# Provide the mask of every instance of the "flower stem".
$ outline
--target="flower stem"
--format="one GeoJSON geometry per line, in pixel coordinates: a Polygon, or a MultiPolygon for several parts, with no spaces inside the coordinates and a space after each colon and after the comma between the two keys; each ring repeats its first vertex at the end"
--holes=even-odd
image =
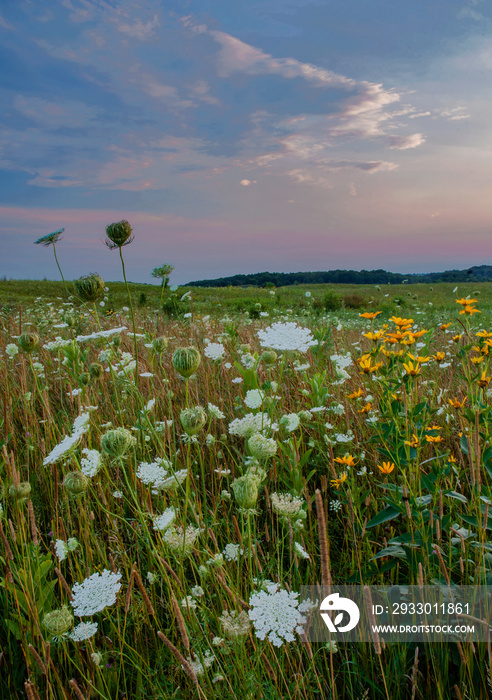
{"type": "Polygon", "coordinates": [[[130,310],[132,321],[133,332],[134,340],[134,346],[136,366],[135,371],[135,385],[138,386],[138,378],[139,374],[138,361],[138,349],[136,333],[136,328],[134,312],[132,300],[126,274],[124,260],[122,254],[122,249],[120,245],[119,251],[123,274],[129,300],[130,310]]]}

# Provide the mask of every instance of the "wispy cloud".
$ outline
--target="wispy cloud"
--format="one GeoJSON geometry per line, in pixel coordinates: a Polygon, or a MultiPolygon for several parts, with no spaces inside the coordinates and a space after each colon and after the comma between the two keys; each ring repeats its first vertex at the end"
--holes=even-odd
{"type": "Polygon", "coordinates": [[[416,133],[406,136],[390,136],[388,140],[391,149],[404,150],[416,148],[425,142],[425,137],[420,133],[416,133]]]}

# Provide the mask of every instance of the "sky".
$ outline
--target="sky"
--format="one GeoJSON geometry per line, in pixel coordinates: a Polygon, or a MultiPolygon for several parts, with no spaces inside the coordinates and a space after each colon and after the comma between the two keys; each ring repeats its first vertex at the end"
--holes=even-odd
{"type": "Polygon", "coordinates": [[[57,252],[65,277],[72,279],[95,271],[108,281],[122,278],[118,253],[104,247],[105,225],[126,218],[133,226],[135,239],[124,251],[129,279],[152,283],[151,269],[164,262],[176,266],[170,281],[177,283],[252,272],[382,268],[406,273],[443,270],[492,263],[492,0],[273,0],[1,0],[0,5],[0,277],[23,279],[59,278],[52,251],[33,244],[38,237],[65,227],[57,252]]]}

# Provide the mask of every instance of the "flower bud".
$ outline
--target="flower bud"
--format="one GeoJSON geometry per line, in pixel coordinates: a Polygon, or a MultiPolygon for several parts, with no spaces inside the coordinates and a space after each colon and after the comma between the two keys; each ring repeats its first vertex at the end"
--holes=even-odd
{"type": "Polygon", "coordinates": [[[95,302],[104,296],[104,290],[105,284],[103,279],[96,273],[84,276],[74,281],[74,285],[79,298],[87,302],[95,302]]]}
{"type": "Polygon", "coordinates": [[[258,460],[266,460],[275,455],[278,448],[277,442],[271,438],[265,438],[261,433],[256,433],[251,436],[248,441],[248,447],[251,454],[254,457],[258,460]]]}
{"type": "Polygon", "coordinates": [[[244,509],[249,510],[255,507],[258,497],[258,479],[250,476],[244,476],[235,480],[232,484],[232,488],[236,500],[239,506],[244,509]]]}
{"type": "Polygon", "coordinates": [[[197,348],[193,346],[188,346],[190,347],[179,348],[175,351],[172,357],[172,363],[177,372],[184,378],[187,379],[194,374],[201,362],[201,356],[197,348]]]}
{"type": "Polygon", "coordinates": [[[42,622],[43,625],[52,636],[61,636],[70,630],[74,623],[74,616],[68,606],[64,605],[61,609],[55,610],[45,615],[42,622]]]}
{"type": "Polygon", "coordinates": [[[18,339],[18,346],[23,352],[30,353],[34,352],[39,347],[40,339],[38,335],[34,333],[27,332],[20,335],[18,339]]]}
{"type": "Polygon", "coordinates": [[[87,372],[83,372],[79,377],[79,382],[81,386],[85,386],[89,383],[90,377],[89,373],[87,372]]]}
{"type": "Polygon", "coordinates": [[[153,342],[152,343],[152,349],[155,353],[159,354],[164,352],[166,349],[168,345],[168,338],[164,336],[160,336],[162,337],[155,338],[153,342]]]}
{"type": "Polygon", "coordinates": [[[63,485],[71,496],[78,496],[85,492],[89,485],[89,479],[83,472],[79,471],[72,471],[67,474],[64,479],[63,485]]]}
{"type": "Polygon", "coordinates": [[[101,437],[101,446],[103,454],[105,454],[114,459],[118,459],[124,456],[127,452],[136,442],[136,438],[132,435],[130,431],[122,427],[110,430],[101,437]]]}
{"type": "Polygon", "coordinates": [[[204,409],[199,406],[194,406],[196,407],[182,410],[180,416],[181,423],[186,433],[190,436],[198,434],[207,421],[207,415],[204,409]]]}
{"type": "Polygon", "coordinates": [[[261,354],[261,358],[260,358],[265,365],[272,365],[276,362],[277,358],[277,353],[273,350],[266,350],[261,354]]]}
{"type": "Polygon", "coordinates": [[[251,345],[246,343],[244,344],[240,344],[238,347],[238,352],[241,354],[249,354],[251,351],[251,345]]]}
{"type": "Polygon", "coordinates": [[[103,365],[97,362],[93,362],[89,367],[89,373],[92,378],[99,378],[103,376],[104,372],[104,370],[103,365]]]}
{"type": "Polygon", "coordinates": [[[9,495],[14,499],[18,501],[24,500],[28,498],[31,492],[31,484],[28,482],[22,482],[16,485],[12,484],[9,489],[9,495]]]}
{"type": "Polygon", "coordinates": [[[132,233],[133,229],[127,220],[123,220],[111,224],[106,227],[106,232],[107,238],[106,245],[111,249],[120,248],[131,243],[133,239],[132,233]]]}

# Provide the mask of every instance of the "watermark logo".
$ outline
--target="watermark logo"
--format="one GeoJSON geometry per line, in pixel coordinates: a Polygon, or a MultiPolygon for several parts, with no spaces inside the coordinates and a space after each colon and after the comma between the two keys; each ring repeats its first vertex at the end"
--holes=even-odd
{"type": "Polygon", "coordinates": [[[343,632],[347,632],[354,629],[358,623],[360,618],[360,613],[358,605],[348,598],[340,597],[340,593],[333,593],[324,598],[320,606],[321,616],[326,625],[331,633],[343,632]],[[344,617],[344,613],[347,613],[349,617],[347,624],[340,626],[344,617]],[[333,618],[327,613],[342,611],[333,618]]]}

